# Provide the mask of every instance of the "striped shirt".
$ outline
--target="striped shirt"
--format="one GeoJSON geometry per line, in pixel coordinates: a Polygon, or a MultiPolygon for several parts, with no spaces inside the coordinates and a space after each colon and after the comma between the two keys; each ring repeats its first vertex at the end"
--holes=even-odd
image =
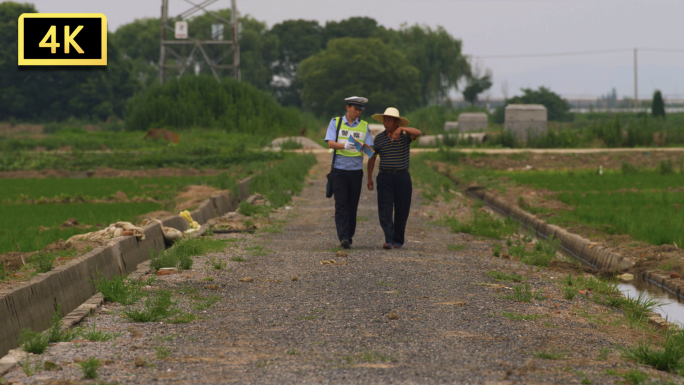
{"type": "Polygon", "coordinates": [[[380,170],[409,170],[409,165],[410,146],[414,138],[410,135],[404,132],[403,132],[398,140],[392,141],[385,130],[376,136],[374,140],[373,150],[375,151],[374,157],[380,156],[380,170]]]}

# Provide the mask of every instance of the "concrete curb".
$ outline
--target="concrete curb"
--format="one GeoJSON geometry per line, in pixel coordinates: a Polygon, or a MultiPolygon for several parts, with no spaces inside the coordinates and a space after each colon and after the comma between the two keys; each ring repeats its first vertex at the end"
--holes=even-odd
{"type": "MultiPolygon", "coordinates": [[[[548,224],[516,206],[494,195],[479,189],[468,189],[467,193],[484,201],[493,208],[502,213],[513,217],[542,237],[548,238],[552,236],[561,241],[561,246],[576,257],[591,265],[598,270],[602,269],[617,270],[625,269],[634,266],[634,262],[603,247],[594,247],[594,243],[589,240],[555,225],[548,224]]],[[[648,271],[642,274],[641,278],[650,283],[661,287],[680,297],[684,298],[684,281],[672,279],[668,274],[656,271],[648,271]]],[[[656,312],[652,312],[649,318],[649,322],[662,328],[679,327],[669,322],[656,312]]]]}
{"type": "Polygon", "coordinates": [[[599,246],[587,239],[576,234],[571,233],[564,229],[556,225],[548,224],[544,221],[495,195],[487,192],[481,189],[468,189],[468,193],[484,201],[497,210],[516,219],[529,228],[533,230],[539,235],[545,238],[553,238],[561,241],[561,246],[567,251],[596,269],[621,270],[634,266],[634,262],[606,248],[599,246]]]}
{"type": "MultiPolygon", "coordinates": [[[[5,356],[9,350],[15,348],[21,328],[29,328],[35,331],[45,330],[58,305],[62,304],[61,311],[63,317],[81,306],[81,311],[67,321],[76,323],[81,321],[80,314],[98,306],[88,301],[96,292],[93,280],[97,279],[96,271],[101,272],[103,276],[109,279],[116,275],[125,275],[136,270],[139,264],[150,259],[150,252],[166,249],[161,227],[158,223],[154,222],[143,227],[146,240],[139,241],[133,236],[122,237],[109,246],[98,247],[84,255],[78,256],[66,264],[57,267],[50,272],[39,274],[16,288],[0,292],[0,357],[5,356]]],[[[198,208],[190,213],[193,219],[202,225],[209,220],[233,211],[237,208],[237,199],[227,194],[211,197],[200,204],[198,208]]],[[[187,222],[179,216],[171,216],[161,220],[163,226],[175,228],[185,232],[189,227],[187,222]]],[[[249,179],[242,184],[248,189],[249,179]]]]}

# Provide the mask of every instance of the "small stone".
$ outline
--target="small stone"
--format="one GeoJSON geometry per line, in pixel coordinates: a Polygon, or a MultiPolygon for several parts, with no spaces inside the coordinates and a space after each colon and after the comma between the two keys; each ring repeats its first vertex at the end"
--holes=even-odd
{"type": "Polygon", "coordinates": [[[246,277],[244,278],[240,278],[239,281],[242,282],[254,282],[254,279],[251,277],[246,277]]]}
{"type": "Polygon", "coordinates": [[[58,365],[55,363],[50,361],[46,361],[45,363],[44,361],[44,369],[48,371],[56,370],[59,369],[59,365],[58,365]]]}
{"type": "Polygon", "coordinates": [[[146,362],[142,357],[136,356],[134,360],[134,363],[136,367],[142,367],[146,366],[146,362]]]}
{"type": "Polygon", "coordinates": [[[399,317],[396,313],[390,312],[387,316],[388,319],[391,320],[398,320],[399,318],[399,317]]]}
{"type": "Polygon", "coordinates": [[[143,336],[143,333],[134,329],[130,327],[127,330],[130,332],[132,337],[134,338],[138,338],[143,336]]]}
{"type": "Polygon", "coordinates": [[[674,279],[679,278],[682,276],[676,273],[670,273],[670,278],[674,279]]]}
{"type": "Polygon", "coordinates": [[[177,274],[179,273],[178,269],[174,268],[162,268],[157,271],[157,275],[161,276],[166,275],[172,275],[177,274]]]}
{"type": "Polygon", "coordinates": [[[291,280],[292,281],[298,281],[299,280],[297,276],[293,276],[291,280]]]}
{"type": "Polygon", "coordinates": [[[215,284],[212,284],[204,286],[205,289],[212,290],[217,290],[219,289],[219,285],[215,284]]]}
{"type": "Polygon", "coordinates": [[[336,253],[336,257],[343,258],[348,256],[347,252],[339,251],[336,253]]]}

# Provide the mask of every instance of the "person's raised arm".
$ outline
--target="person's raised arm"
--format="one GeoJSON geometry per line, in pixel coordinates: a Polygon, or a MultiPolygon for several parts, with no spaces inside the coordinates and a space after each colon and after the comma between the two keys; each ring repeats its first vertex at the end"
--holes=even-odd
{"type": "Polygon", "coordinates": [[[374,187],[373,183],[373,179],[372,177],[376,156],[374,156],[370,158],[369,157],[367,169],[368,171],[368,177],[367,186],[370,191],[373,191],[373,187],[374,187]]]}
{"type": "Polygon", "coordinates": [[[421,136],[422,135],[421,131],[415,128],[407,127],[400,127],[399,129],[404,132],[411,135],[414,140],[421,136]]]}

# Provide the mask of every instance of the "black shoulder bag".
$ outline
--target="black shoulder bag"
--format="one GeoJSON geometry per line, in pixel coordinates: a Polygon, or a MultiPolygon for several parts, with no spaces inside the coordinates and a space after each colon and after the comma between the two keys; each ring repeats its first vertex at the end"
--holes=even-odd
{"type": "MultiPolygon", "coordinates": [[[[335,149],[333,153],[333,155],[330,173],[327,175],[326,196],[326,198],[330,198],[333,196],[332,179],[332,174],[334,170],[334,166],[335,162],[336,154],[337,149],[335,149]]],[[[340,117],[338,122],[336,131],[335,142],[337,142],[339,135],[340,128],[342,123],[342,117],[340,117]]]]}

